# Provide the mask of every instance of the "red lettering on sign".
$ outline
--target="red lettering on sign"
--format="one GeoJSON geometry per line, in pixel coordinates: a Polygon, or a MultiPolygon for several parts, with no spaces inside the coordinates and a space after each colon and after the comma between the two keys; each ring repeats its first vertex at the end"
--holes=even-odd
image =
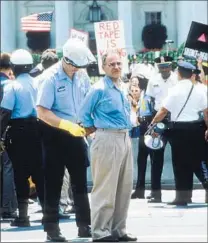
{"type": "Polygon", "coordinates": [[[102,29],[105,30],[105,26],[103,25],[106,23],[101,23],[103,22],[99,23],[99,29],[102,30],[102,29]]]}

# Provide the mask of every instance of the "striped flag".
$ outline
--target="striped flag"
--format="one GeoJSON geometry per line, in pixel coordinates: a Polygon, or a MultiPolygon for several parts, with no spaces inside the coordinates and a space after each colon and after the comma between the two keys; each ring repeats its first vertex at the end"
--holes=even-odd
{"type": "Polygon", "coordinates": [[[24,17],[21,18],[21,29],[26,32],[30,31],[31,32],[50,32],[51,27],[52,15],[53,17],[53,12],[46,12],[42,13],[34,14],[24,17]]]}

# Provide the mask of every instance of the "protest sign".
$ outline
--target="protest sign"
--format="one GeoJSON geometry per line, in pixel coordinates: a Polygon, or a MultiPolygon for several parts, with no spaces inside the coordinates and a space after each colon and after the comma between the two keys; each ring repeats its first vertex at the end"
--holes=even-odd
{"type": "Polygon", "coordinates": [[[191,25],[185,45],[184,49],[183,56],[193,58],[201,58],[202,60],[207,61],[208,59],[208,25],[192,21],[191,25]]]}
{"type": "Polygon", "coordinates": [[[122,58],[123,66],[123,70],[124,74],[129,72],[128,66],[128,62],[127,53],[125,47],[124,29],[123,25],[123,21],[119,20],[120,21],[112,21],[98,22],[94,23],[97,50],[98,62],[99,70],[100,74],[104,74],[104,72],[102,68],[102,55],[105,54],[108,49],[113,49],[119,51],[120,54],[122,58]]]}
{"type": "Polygon", "coordinates": [[[70,30],[70,39],[77,39],[85,43],[86,46],[90,45],[89,44],[89,37],[88,33],[83,31],[77,30],[73,28],[70,30]]]}

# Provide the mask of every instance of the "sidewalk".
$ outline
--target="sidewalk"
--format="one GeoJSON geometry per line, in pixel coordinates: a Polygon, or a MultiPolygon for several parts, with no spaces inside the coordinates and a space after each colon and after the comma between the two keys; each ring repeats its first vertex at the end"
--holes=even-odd
{"type": "MultiPolygon", "coordinates": [[[[208,215],[207,206],[204,202],[204,190],[194,190],[192,200],[194,202],[186,207],[178,207],[165,205],[167,204],[165,203],[174,199],[175,193],[173,190],[165,190],[163,193],[163,203],[155,204],[148,204],[146,199],[141,199],[131,200],[127,223],[128,232],[132,233],[138,237],[138,242],[208,242],[207,231],[207,219],[208,215]]],[[[30,205],[30,210],[31,228],[20,228],[10,227],[8,222],[1,223],[1,242],[44,242],[46,237],[40,222],[42,215],[41,213],[35,213],[40,207],[36,204],[30,205]]],[[[69,220],[60,220],[60,228],[69,241],[74,242],[91,242],[91,239],[83,239],[77,238],[77,230],[74,216],[73,214],[69,220]]],[[[149,191],[145,193],[148,195],[149,191]]]]}

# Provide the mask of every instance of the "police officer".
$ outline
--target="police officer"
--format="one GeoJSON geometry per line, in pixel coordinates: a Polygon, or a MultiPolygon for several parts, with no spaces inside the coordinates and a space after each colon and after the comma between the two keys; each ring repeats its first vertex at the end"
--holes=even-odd
{"type": "MultiPolygon", "coordinates": [[[[175,86],[177,82],[177,78],[176,74],[172,72],[172,58],[168,56],[160,57],[155,59],[155,64],[156,62],[159,70],[159,73],[153,76],[150,79],[148,83],[146,94],[147,95],[153,98],[154,102],[154,106],[153,117],[157,112],[161,108],[162,102],[167,95],[170,89],[175,86]]],[[[151,164],[152,165],[151,172],[151,193],[149,197],[149,202],[161,202],[161,177],[163,168],[164,160],[164,152],[167,141],[167,133],[164,133],[164,148],[152,151],[152,155],[151,164]]],[[[163,122],[166,123],[169,117],[166,117],[163,122]]]]}
{"type": "Polygon", "coordinates": [[[42,120],[42,129],[45,157],[45,190],[46,188],[45,215],[43,221],[44,225],[44,229],[47,233],[47,239],[54,241],[66,241],[65,237],[61,233],[59,227],[59,216],[58,209],[65,166],[70,174],[76,214],[76,223],[78,227],[78,237],[91,237],[90,223],[90,209],[87,191],[87,175],[86,173],[88,164],[87,147],[84,139],[85,131],[79,124],[78,115],[80,105],[84,98],[90,87],[90,81],[87,74],[78,68],[85,68],[94,58],[88,48],[84,44],[79,41],[72,40],[68,40],[63,47],[63,59],[50,68],[50,72],[46,71],[48,75],[44,75],[44,79],[38,93],[37,108],[39,118],[42,120]]]}
{"type": "Polygon", "coordinates": [[[144,141],[144,136],[152,120],[153,104],[152,99],[151,97],[146,95],[146,91],[148,83],[148,79],[141,75],[139,77],[139,86],[142,91],[140,96],[139,103],[138,107],[139,106],[137,114],[138,114],[138,120],[140,124],[139,128],[140,128],[139,142],[138,155],[137,160],[138,170],[136,188],[131,197],[133,199],[140,198],[144,198],[145,192],[145,178],[147,162],[148,155],[150,155],[151,161],[153,158],[152,153],[153,155],[154,150],[149,149],[145,144],[144,141]]]}
{"type": "Polygon", "coordinates": [[[190,202],[192,190],[193,173],[195,173],[206,190],[206,202],[208,202],[208,178],[202,167],[202,161],[207,162],[207,145],[205,139],[205,132],[208,126],[208,109],[207,96],[198,85],[192,84],[191,78],[196,68],[191,64],[184,61],[178,62],[178,83],[171,91],[164,101],[162,106],[154,118],[152,124],[156,123],[164,119],[169,111],[171,115],[172,126],[170,130],[170,141],[172,152],[172,157],[174,174],[176,186],[176,197],[174,201],[168,204],[173,205],[186,205],[190,202]],[[204,121],[199,120],[199,112],[203,110],[204,117],[204,121]]]}
{"type": "MultiPolygon", "coordinates": [[[[12,164],[9,158],[7,153],[4,148],[3,143],[3,141],[0,141],[0,156],[1,162],[0,160],[1,176],[1,214],[2,218],[15,218],[17,215],[16,211],[17,207],[17,202],[15,188],[14,184],[14,180],[12,164]]],[[[9,82],[10,82],[10,79],[13,79],[13,73],[11,67],[10,58],[10,54],[8,53],[1,53],[0,56],[0,102],[2,101],[3,95],[3,89],[5,85],[9,82]]],[[[4,135],[0,136],[4,139],[5,139],[4,135]]]]}
{"type": "Polygon", "coordinates": [[[9,125],[6,136],[6,147],[9,157],[12,162],[14,173],[14,177],[16,189],[18,205],[19,215],[11,224],[13,226],[25,227],[30,225],[28,214],[28,208],[29,188],[28,179],[31,175],[36,185],[37,193],[41,204],[43,207],[44,193],[43,189],[44,187],[44,183],[42,165],[41,143],[36,115],[36,95],[37,93],[33,85],[33,80],[28,73],[32,69],[33,59],[28,51],[20,49],[12,53],[10,61],[11,61],[13,71],[16,79],[8,84],[5,88],[0,110],[1,114],[2,133],[6,130],[7,125],[9,125]]]}

